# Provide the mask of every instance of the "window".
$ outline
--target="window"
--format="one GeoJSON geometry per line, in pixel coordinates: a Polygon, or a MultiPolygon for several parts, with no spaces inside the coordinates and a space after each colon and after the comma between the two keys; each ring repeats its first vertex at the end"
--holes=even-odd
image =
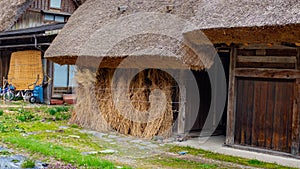
{"type": "Polygon", "coordinates": [[[57,22],[64,22],[65,21],[65,17],[64,16],[60,16],[56,15],[54,20],[57,22]]]}
{"type": "Polygon", "coordinates": [[[45,20],[50,21],[54,21],[54,15],[49,14],[45,14],[45,20]]]}
{"type": "Polygon", "coordinates": [[[65,22],[65,16],[52,14],[47,14],[47,12],[44,16],[44,20],[49,21],[61,22],[65,22]]]}
{"type": "Polygon", "coordinates": [[[72,65],[62,65],[62,66],[55,63],[54,66],[54,77],[53,81],[54,87],[72,87],[77,86],[76,82],[74,78],[75,78],[76,66],[72,65]],[[69,75],[68,77],[68,73],[69,71],[69,75]]]}
{"type": "Polygon", "coordinates": [[[50,8],[61,8],[61,0],[50,0],[50,8]]]}

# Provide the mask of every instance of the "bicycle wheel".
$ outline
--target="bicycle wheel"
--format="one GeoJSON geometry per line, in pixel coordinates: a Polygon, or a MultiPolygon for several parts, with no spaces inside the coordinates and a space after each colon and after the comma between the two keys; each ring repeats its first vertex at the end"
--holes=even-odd
{"type": "Polygon", "coordinates": [[[10,91],[9,91],[5,93],[4,96],[5,100],[6,100],[10,101],[14,99],[15,97],[14,93],[10,91]]]}
{"type": "Polygon", "coordinates": [[[28,101],[33,94],[32,91],[26,91],[23,97],[24,101],[28,101]]]}
{"type": "Polygon", "coordinates": [[[33,104],[36,103],[36,98],[33,96],[32,95],[29,99],[29,102],[33,104]]]}

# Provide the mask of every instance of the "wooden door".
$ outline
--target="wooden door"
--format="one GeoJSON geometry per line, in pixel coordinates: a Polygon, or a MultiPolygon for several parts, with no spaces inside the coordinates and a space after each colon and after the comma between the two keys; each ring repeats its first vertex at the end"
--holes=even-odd
{"type": "Polygon", "coordinates": [[[250,78],[237,78],[236,98],[235,143],[237,144],[258,147],[278,151],[291,153],[292,135],[292,121],[293,101],[295,80],[266,79],[250,78]]]}

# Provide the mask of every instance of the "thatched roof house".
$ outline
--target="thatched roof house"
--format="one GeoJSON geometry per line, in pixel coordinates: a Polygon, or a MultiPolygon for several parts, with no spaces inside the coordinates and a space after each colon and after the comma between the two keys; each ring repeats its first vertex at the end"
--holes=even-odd
{"type": "MultiPolygon", "coordinates": [[[[17,21],[19,18],[28,8],[33,2],[35,0],[1,0],[0,3],[1,8],[0,9],[0,32],[9,30],[17,21]]],[[[74,1],[78,6],[84,3],[86,1],[84,0],[74,0],[74,1]]]]}
{"type": "MultiPolygon", "coordinates": [[[[101,130],[100,121],[104,119],[114,129],[122,133],[145,137],[149,137],[162,133],[160,129],[168,129],[176,116],[173,110],[185,115],[178,119],[185,124],[191,122],[189,105],[185,105],[188,111],[178,111],[174,105],[168,104],[163,117],[152,123],[136,123],[126,119],[115,109],[111,91],[111,78],[117,65],[127,56],[133,56],[143,61],[145,56],[152,56],[146,58],[171,58],[169,62],[164,62],[166,68],[174,68],[172,59],[186,63],[192,71],[210,67],[213,63],[214,53],[208,50],[213,44],[219,48],[219,53],[225,56],[222,61],[229,63],[224,69],[228,76],[228,97],[226,130],[226,144],[260,148],[289,153],[298,156],[300,151],[299,131],[300,127],[299,103],[300,75],[300,2],[296,0],[277,0],[272,2],[265,0],[229,0],[225,1],[215,0],[147,1],[133,0],[129,1],[101,1],[87,0],[72,16],[63,31],[59,34],[45,54],[48,59],[61,64],[75,64],[78,57],[98,59],[107,58],[102,62],[97,72],[81,73],[80,85],[89,81],[96,85],[85,87],[81,86],[79,103],[82,107],[74,114],[73,121],[83,126],[101,130]],[[161,14],[172,14],[192,25],[182,29],[183,22],[171,18],[150,22],[155,18],[159,18],[161,14]],[[156,52],[155,43],[163,45],[170,53],[156,52]],[[162,30],[162,34],[156,34],[155,29],[162,30]],[[86,93],[97,93],[94,98],[86,93]],[[100,110],[91,109],[95,104],[100,110]],[[136,34],[129,34],[136,31],[141,31],[136,34]],[[86,102],[93,99],[99,101],[86,102]],[[145,12],[152,14],[152,18],[145,12]],[[202,31],[206,36],[202,36],[202,31]]],[[[146,110],[150,107],[145,103],[139,103],[139,101],[149,102],[150,94],[146,92],[159,88],[169,94],[165,98],[170,102],[178,101],[178,91],[167,87],[177,85],[168,75],[156,70],[147,70],[136,77],[131,84],[130,93],[120,92],[119,96],[129,94],[133,106],[146,110]],[[146,85],[147,91],[138,92],[134,89],[144,89],[146,85]]],[[[197,92],[187,93],[187,104],[197,92]]],[[[204,81],[193,71],[195,78],[200,81],[199,90],[204,81]]],[[[204,92],[210,92],[211,86],[204,86],[204,92]]],[[[214,107],[209,103],[205,103],[201,106],[214,107]]],[[[134,63],[128,68],[137,68],[134,63]]],[[[201,116],[200,110],[197,114],[201,116]]],[[[204,121],[208,117],[203,117],[204,121]]]]}
{"type": "MultiPolygon", "coordinates": [[[[49,61],[42,63],[43,55],[44,52],[49,46],[59,31],[63,27],[70,16],[83,1],[81,0],[59,0],[59,9],[54,7],[50,0],[1,0],[0,3],[0,74],[0,84],[2,84],[4,78],[9,79],[9,82],[13,84],[18,90],[28,90],[28,85],[36,80],[37,75],[48,74],[53,80],[53,63],[49,61]],[[18,68],[22,66],[22,70],[18,68]],[[34,69],[32,65],[36,66],[34,69]],[[32,63],[33,65],[27,64],[32,63]]],[[[52,83],[49,83],[45,96],[47,103],[49,103],[52,95],[52,83]]]]}
{"type": "MultiPolygon", "coordinates": [[[[212,43],[253,43],[257,42],[268,43],[272,43],[280,41],[291,42],[300,41],[299,36],[300,10],[300,3],[295,0],[283,0],[275,1],[271,3],[267,1],[249,1],[245,0],[241,1],[234,0],[226,1],[220,1],[216,0],[212,1],[207,0],[189,1],[173,1],[169,2],[155,1],[119,1],[115,2],[109,1],[94,1],[90,0],[83,5],[73,14],[65,28],[56,39],[46,53],[46,57],[57,62],[62,64],[69,63],[75,63],[76,57],[82,55],[82,51],[85,47],[87,41],[95,31],[102,28],[106,24],[124,16],[140,12],[153,12],[170,13],[192,22],[196,24],[196,29],[203,31],[212,43]],[[123,14],[117,9],[122,6],[128,6],[128,8],[123,14]]],[[[97,51],[91,50],[85,55],[94,56],[100,49],[97,51]]],[[[192,40],[195,34],[191,33],[185,35],[188,39],[192,40]]]]}
{"type": "Polygon", "coordinates": [[[1,0],[0,3],[1,8],[0,9],[0,32],[3,31],[9,30],[15,23],[21,14],[25,12],[29,6],[33,1],[34,0],[1,0]]]}

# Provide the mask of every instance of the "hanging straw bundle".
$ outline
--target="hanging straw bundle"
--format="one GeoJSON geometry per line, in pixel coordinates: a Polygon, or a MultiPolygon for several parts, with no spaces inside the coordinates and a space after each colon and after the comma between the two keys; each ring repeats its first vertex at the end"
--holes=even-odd
{"type": "MultiPolygon", "coordinates": [[[[77,81],[79,85],[77,92],[78,102],[73,116],[71,122],[81,125],[81,126],[102,131],[106,131],[112,129],[120,133],[145,138],[151,138],[156,135],[167,137],[172,133],[174,110],[177,106],[172,105],[172,101],[178,101],[178,88],[174,79],[168,73],[155,69],[150,69],[139,72],[129,83],[127,77],[121,77],[114,81],[113,80],[115,69],[109,69],[99,68],[96,73],[93,73],[89,70],[82,70],[77,73],[77,81]]],[[[131,69],[127,69],[123,71],[134,71],[131,69]]]]}

